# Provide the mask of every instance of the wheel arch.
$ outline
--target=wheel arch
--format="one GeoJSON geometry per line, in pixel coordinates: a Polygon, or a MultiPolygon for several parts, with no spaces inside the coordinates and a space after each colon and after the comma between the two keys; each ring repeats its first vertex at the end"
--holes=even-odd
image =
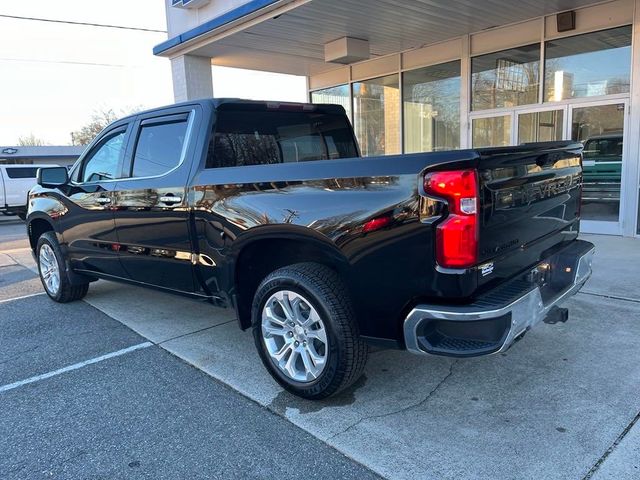
{"type": "Polygon", "coordinates": [[[322,264],[336,271],[348,285],[349,262],[343,254],[331,240],[314,231],[302,227],[290,226],[284,231],[280,228],[262,228],[260,233],[249,237],[237,240],[232,249],[233,262],[231,266],[231,273],[232,296],[240,327],[245,330],[251,326],[251,306],[254,295],[260,282],[270,273],[282,267],[298,263],[311,262],[322,264]]]}
{"type": "Polygon", "coordinates": [[[44,215],[40,216],[32,216],[27,219],[27,231],[31,249],[35,252],[37,246],[38,240],[45,232],[52,231],[57,234],[53,220],[44,215]]]}

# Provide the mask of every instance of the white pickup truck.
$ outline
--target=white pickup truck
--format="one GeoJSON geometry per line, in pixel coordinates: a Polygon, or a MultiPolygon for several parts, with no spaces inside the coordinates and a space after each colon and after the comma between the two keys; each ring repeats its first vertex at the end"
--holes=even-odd
{"type": "Polygon", "coordinates": [[[23,221],[26,217],[27,195],[29,190],[36,185],[36,176],[38,168],[55,166],[50,164],[45,165],[29,164],[0,164],[0,212],[5,215],[18,215],[23,221]]]}

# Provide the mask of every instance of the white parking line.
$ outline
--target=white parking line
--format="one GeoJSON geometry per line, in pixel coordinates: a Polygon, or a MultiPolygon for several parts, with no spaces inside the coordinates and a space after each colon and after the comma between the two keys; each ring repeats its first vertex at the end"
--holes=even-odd
{"type": "Polygon", "coordinates": [[[0,393],[8,391],[25,385],[49,378],[68,372],[82,368],[89,365],[101,362],[105,360],[123,355],[134,351],[152,346],[154,344],[150,342],[144,342],[124,349],[113,352],[81,362],[53,371],[39,375],[23,380],[2,386],[0,386],[0,393]]]}
{"type": "Polygon", "coordinates": [[[30,294],[22,296],[10,298],[8,299],[0,300],[0,304],[1,304],[13,301],[24,299],[33,297],[43,295],[46,293],[44,292],[37,292],[39,293],[30,294]]]}

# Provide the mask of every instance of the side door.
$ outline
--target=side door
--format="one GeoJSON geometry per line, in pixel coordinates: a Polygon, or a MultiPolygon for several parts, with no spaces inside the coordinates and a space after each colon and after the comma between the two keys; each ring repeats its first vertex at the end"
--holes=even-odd
{"type": "Polygon", "coordinates": [[[120,246],[118,255],[129,278],[137,282],[184,292],[194,292],[191,239],[187,195],[187,185],[195,152],[194,141],[201,115],[200,106],[192,105],[139,115],[135,125],[124,168],[124,178],[118,181],[115,205],[115,222],[120,246]]]}
{"type": "Polygon", "coordinates": [[[117,254],[118,244],[115,228],[113,207],[116,182],[121,173],[125,153],[132,123],[126,122],[114,126],[102,134],[92,144],[71,172],[71,179],[67,190],[65,205],[68,211],[60,215],[59,219],[65,244],[67,245],[69,258],[74,269],[100,273],[121,277],[125,276],[117,254]]]}

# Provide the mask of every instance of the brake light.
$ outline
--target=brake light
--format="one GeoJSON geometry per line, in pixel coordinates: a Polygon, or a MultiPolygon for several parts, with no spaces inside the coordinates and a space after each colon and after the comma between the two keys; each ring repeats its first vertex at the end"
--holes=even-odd
{"type": "Polygon", "coordinates": [[[478,254],[478,232],[479,228],[478,207],[478,178],[475,170],[429,172],[424,178],[424,189],[426,194],[445,199],[448,204],[449,214],[445,220],[436,227],[436,260],[440,266],[448,268],[467,268],[477,264],[478,254]]]}

